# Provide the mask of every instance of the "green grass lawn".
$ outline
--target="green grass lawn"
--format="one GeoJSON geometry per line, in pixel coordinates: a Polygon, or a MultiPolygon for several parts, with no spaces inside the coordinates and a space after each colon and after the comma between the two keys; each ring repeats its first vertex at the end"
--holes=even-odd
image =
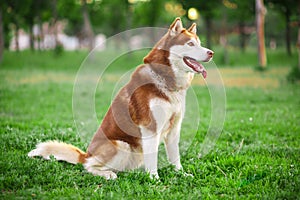
{"type": "MultiPolygon", "coordinates": [[[[206,86],[195,82],[193,88],[197,96],[201,120],[198,129],[194,126],[194,120],[186,118],[183,126],[181,144],[185,144],[185,135],[195,133],[192,144],[188,146],[188,150],[182,153],[182,163],[186,172],[193,174],[193,178],[184,176],[179,173],[175,173],[171,166],[165,166],[159,169],[160,182],[150,180],[143,170],[118,173],[118,180],[107,181],[100,177],[96,177],[86,172],[82,165],[74,165],[53,160],[49,161],[28,158],[27,153],[34,148],[38,142],[49,140],[58,140],[73,144],[84,150],[88,144],[79,137],[73,120],[72,101],[73,83],[78,69],[86,54],[81,52],[67,52],[59,57],[53,57],[51,52],[22,53],[6,53],[0,68],[0,161],[1,175],[0,179],[1,199],[63,199],[197,199],[201,198],[206,199],[234,198],[239,199],[298,199],[300,194],[300,85],[291,85],[284,81],[286,75],[283,71],[289,71],[289,66],[294,65],[295,57],[292,58],[290,64],[285,58],[274,67],[280,71],[268,70],[264,72],[255,72],[247,64],[245,69],[234,62],[235,68],[222,71],[226,88],[227,102],[226,119],[222,133],[213,150],[207,155],[200,158],[199,153],[211,118],[210,97],[206,86]],[[248,80],[257,78],[278,81],[274,85],[270,83],[267,87],[248,84],[243,85],[243,77],[248,80]],[[229,84],[228,80],[233,77],[241,79],[240,85],[229,84]]],[[[139,52],[137,57],[122,58],[111,65],[117,66],[122,63],[122,69],[111,67],[104,76],[105,87],[98,88],[96,92],[96,105],[97,115],[99,122],[105,113],[110,102],[115,83],[123,73],[139,62],[143,54],[139,52]]]]}

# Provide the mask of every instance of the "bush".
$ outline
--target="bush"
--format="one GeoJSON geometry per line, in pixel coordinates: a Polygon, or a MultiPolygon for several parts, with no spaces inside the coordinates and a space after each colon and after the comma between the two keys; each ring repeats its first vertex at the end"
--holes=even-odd
{"type": "Polygon", "coordinates": [[[295,68],[294,66],[288,75],[287,78],[288,81],[292,83],[297,83],[295,82],[300,81],[300,69],[296,66],[295,68]]]}
{"type": "Polygon", "coordinates": [[[64,51],[64,48],[62,44],[60,43],[58,43],[54,49],[54,55],[57,56],[61,56],[64,51]]]}

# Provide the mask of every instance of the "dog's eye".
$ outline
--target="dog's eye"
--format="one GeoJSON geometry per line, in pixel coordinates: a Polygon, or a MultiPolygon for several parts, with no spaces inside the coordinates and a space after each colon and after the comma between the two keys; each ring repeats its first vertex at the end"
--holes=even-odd
{"type": "Polygon", "coordinates": [[[190,46],[195,46],[193,42],[188,42],[187,44],[190,46]]]}

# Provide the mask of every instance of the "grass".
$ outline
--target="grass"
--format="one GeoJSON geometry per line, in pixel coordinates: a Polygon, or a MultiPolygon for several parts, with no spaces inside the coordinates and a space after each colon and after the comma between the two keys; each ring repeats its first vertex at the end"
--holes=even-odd
{"type": "MultiPolygon", "coordinates": [[[[215,51],[217,52],[214,58],[214,61],[220,65],[220,67],[224,67],[223,66],[232,68],[233,67],[249,67],[253,68],[258,66],[257,49],[252,47],[249,47],[243,52],[239,49],[235,47],[228,47],[227,52],[228,50],[228,64],[224,64],[224,49],[216,47],[215,51]]],[[[293,49],[293,55],[289,57],[286,53],[286,50],[282,48],[279,48],[275,50],[268,49],[266,53],[267,55],[267,66],[274,68],[274,67],[279,68],[285,67],[296,66],[298,61],[297,60],[297,48],[293,49]]]]}
{"type": "MultiPolygon", "coordinates": [[[[82,141],[78,135],[74,124],[72,110],[72,91],[76,73],[86,54],[81,52],[72,52],[64,53],[62,57],[55,57],[49,52],[36,53],[22,52],[18,54],[6,52],[3,62],[0,67],[0,165],[1,172],[0,185],[2,199],[32,198],[41,199],[183,199],[232,199],[298,199],[300,192],[300,135],[300,106],[300,90],[299,85],[291,85],[283,81],[290,68],[277,66],[261,73],[257,72],[248,67],[241,68],[234,63],[235,68],[225,68],[220,70],[226,87],[227,101],[226,119],[222,133],[213,150],[206,156],[199,158],[199,151],[210,121],[211,113],[209,93],[205,85],[198,83],[198,77],[195,81],[193,86],[198,102],[201,119],[199,128],[195,130],[194,120],[186,119],[182,131],[182,144],[185,145],[186,135],[194,133],[192,145],[185,146],[189,150],[182,152],[182,163],[185,171],[194,175],[194,178],[186,177],[179,173],[175,173],[172,167],[168,165],[159,169],[160,182],[151,181],[142,170],[118,173],[118,179],[114,181],[107,181],[100,177],[95,177],[85,171],[82,165],[73,165],[53,160],[31,159],[27,157],[27,153],[40,141],[53,140],[59,140],[73,144],[84,150],[88,144],[82,141]],[[263,82],[259,85],[255,84],[257,78],[269,80],[269,85],[265,87],[263,82]],[[236,81],[240,80],[239,84],[229,84],[236,81]]],[[[123,57],[115,61],[105,74],[103,87],[98,87],[96,93],[96,105],[97,115],[99,122],[105,113],[111,99],[112,91],[116,82],[122,74],[139,61],[133,55],[130,59],[123,57]],[[117,68],[121,63],[123,68],[117,68]]],[[[294,64],[283,61],[279,65],[289,66],[294,64]]],[[[136,57],[143,57],[141,51],[136,57]]]]}

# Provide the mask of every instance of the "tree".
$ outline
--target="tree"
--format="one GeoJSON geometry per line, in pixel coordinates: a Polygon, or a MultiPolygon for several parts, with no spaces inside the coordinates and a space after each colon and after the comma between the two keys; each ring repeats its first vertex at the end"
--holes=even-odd
{"type": "Polygon", "coordinates": [[[300,73],[300,1],[298,1],[298,24],[297,22],[298,26],[298,36],[297,41],[298,55],[298,69],[300,73]]]}
{"type": "Polygon", "coordinates": [[[220,44],[222,45],[223,49],[223,53],[222,60],[223,64],[228,64],[229,62],[229,57],[227,45],[228,45],[227,37],[228,29],[228,13],[226,8],[224,7],[221,9],[223,10],[222,15],[222,17],[220,29],[220,44]]]}
{"type": "Polygon", "coordinates": [[[83,34],[87,41],[89,50],[92,50],[94,46],[94,35],[90,19],[88,11],[87,4],[86,0],[81,0],[81,7],[83,19],[83,34]]]}
{"type": "Polygon", "coordinates": [[[258,46],[258,53],[259,67],[264,68],[265,68],[267,64],[267,60],[265,47],[265,43],[264,26],[264,19],[266,12],[266,8],[265,8],[263,0],[256,0],[256,25],[257,31],[256,29],[257,34],[258,46]]]}
{"type": "Polygon", "coordinates": [[[31,0],[17,1],[19,0],[9,0],[6,5],[9,11],[10,17],[9,15],[11,21],[14,25],[15,40],[16,50],[19,51],[19,29],[22,27],[26,27],[26,24],[24,19],[23,18],[24,15],[30,11],[29,7],[31,3],[31,0]]]}
{"type": "Polygon", "coordinates": [[[300,73],[300,20],[299,18],[298,33],[297,43],[298,53],[298,69],[300,73]]]}
{"type": "Polygon", "coordinates": [[[100,6],[100,10],[97,11],[97,13],[93,13],[92,21],[94,24],[101,25],[101,32],[109,36],[114,35],[120,32],[125,30],[126,26],[126,15],[128,10],[127,9],[127,3],[129,2],[117,0],[103,0],[100,6]]]}
{"type": "Polygon", "coordinates": [[[3,18],[2,11],[0,8],[0,64],[2,61],[4,49],[4,38],[3,23],[3,18]]]}
{"type": "Polygon", "coordinates": [[[164,8],[165,0],[151,0],[153,1],[143,2],[137,3],[134,14],[134,21],[136,25],[141,25],[145,26],[154,27],[158,22],[161,18],[160,16],[164,14],[163,12],[165,11],[164,8]],[[146,16],[148,17],[143,17],[146,16]]]}
{"type": "MultiPolygon", "coordinates": [[[[153,0],[146,2],[142,2],[136,3],[134,10],[133,17],[134,26],[145,26],[154,27],[158,25],[160,23],[164,23],[167,16],[165,12],[164,6],[166,2],[166,0],[153,0]]],[[[155,43],[158,39],[159,38],[155,38],[155,31],[154,29],[150,29],[150,37],[151,43],[155,43]]],[[[170,19],[173,20],[174,18],[170,19]]],[[[168,22],[169,24],[169,19],[168,22]]]]}
{"type": "Polygon", "coordinates": [[[216,0],[207,2],[206,0],[192,0],[188,1],[180,0],[183,6],[186,10],[193,7],[199,10],[200,11],[200,15],[204,18],[204,21],[206,29],[206,46],[209,48],[211,48],[212,44],[213,26],[213,20],[216,16],[218,11],[219,6],[222,5],[222,4],[220,0],[216,0]]]}
{"type": "Polygon", "coordinates": [[[223,2],[224,6],[231,10],[228,13],[228,17],[230,22],[232,22],[236,25],[238,26],[239,37],[239,41],[240,49],[243,51],[245,51],[247,43],[247,40],[249,36],[247,32],[246,31],[246,26],[250,26],[254,25],[255,17],[255,0],[243,0],[245,1],[238,0],[234,0],[228,1],[230,0],[224,0],[223,2]]]}
{"type": "Polygon", "coordinates": [[[293,0],[267,0],[268,3],[274,5],[275,9],[279,11],[284,17],[285,21],[285,36],[286,50],[288,55],[290,55],[292,54],[291,45],[291,19],[292,15],[297,13],[297,1],[293,0]]]}
{"type": "Polygon", "coordinates": [[[35,39],[36,41],[37,39],[38,49],[41,49],[41,41],[43,37],[42,28],[42,22],[47,21],[51,18],[49,17],[45,18],[45,12],[49,12],[50,2],[49,0],[31,0],[31,2],[28,2],[29,10],[26,14],[25,12],[23,17],[25,21],[25,23],[28,29],[30,41],[30,47],[32,51],[35,49],[34,46],[35,39]],[[34,36],[33,31],[33,27],[36,23],[37,24],[39,28],[39,32],[38,35],[34,36]]]}
{"type": "Polygon", "coordinates": [[[0,10],[0,62],[1,64],[4,48],[4,38],[3,25],[2,10],[0,10]]]}

